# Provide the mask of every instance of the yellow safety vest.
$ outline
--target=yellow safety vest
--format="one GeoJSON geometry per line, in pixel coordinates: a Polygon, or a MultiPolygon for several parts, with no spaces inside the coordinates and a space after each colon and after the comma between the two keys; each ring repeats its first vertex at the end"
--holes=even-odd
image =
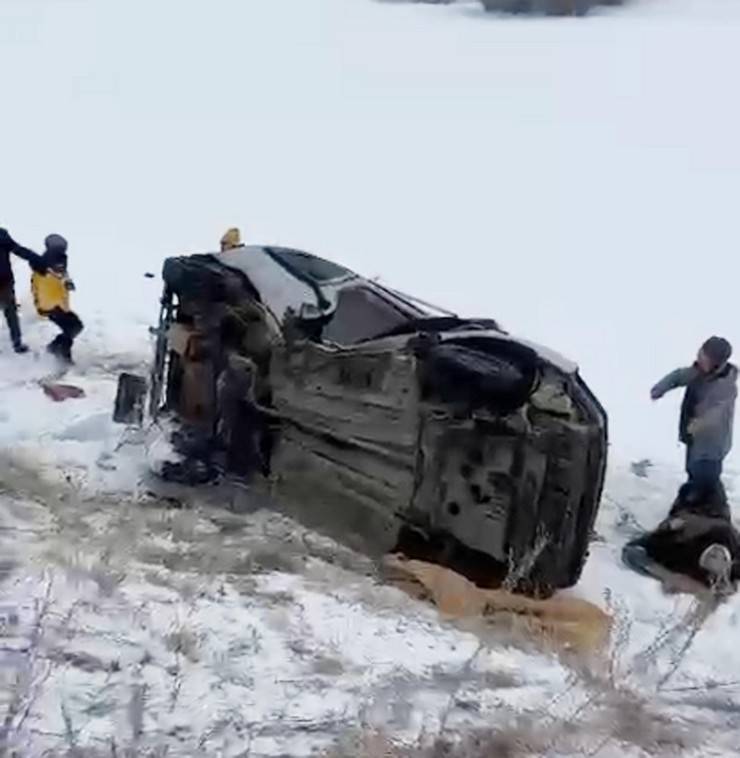
{"type": "Polygon", "coordinates": [[[31,287],[36,309],[40,315],[45,316],[50,312],[57,308],[66,312],[70,311],[69,292],[66,285],[67,276],[50,271],[44,275],[34,272],[31,278],[31,287]]]}

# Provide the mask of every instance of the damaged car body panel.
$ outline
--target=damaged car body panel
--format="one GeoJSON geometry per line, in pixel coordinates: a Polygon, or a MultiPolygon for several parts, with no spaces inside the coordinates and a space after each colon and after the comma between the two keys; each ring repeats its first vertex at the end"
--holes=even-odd
{"type": "Polygon", "coordinates": [[[603,485],[606,461],[607,422],[605,413],[571,363],[550,350],[508,335],[491,319],[465,319],[426,304],[308,253],[284,248],[254,246],[221,253],[167,259],[163,273],[165,284],[155,360],[150,379],[150,414],[175,416],[185,429],[179,450],[186,458],[240,475],[262,474],[271,484],[277,502],[295,505],[300,518],[373,555],[395,550],[440,562],[489,587],[505,582],[516,590],[544,593],[574,584],[581,573],[603,485]]]}
{"type": "Polygon", "coordinates": [[[380,554],[393,549],[397,541],[400,522],[399,512],[414,494],[419,422],[416,403],[415,368],[413,358],[380,346],[345,349],[303,341],[291,347],[279,349],[273,357],[273,402],[283,422],[271,469],[280,480],[280,496],[301,502],[312,526],[321,527],[326,521],[331,532],[346,539],[354,547],[373,554],[380,554]]]}

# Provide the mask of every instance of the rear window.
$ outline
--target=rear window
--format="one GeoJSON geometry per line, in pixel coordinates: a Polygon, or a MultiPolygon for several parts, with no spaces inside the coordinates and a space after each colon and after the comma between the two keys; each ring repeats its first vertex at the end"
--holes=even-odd
{"type": "Polygon", "coordinates": [[[317,257],[305,252],[282,248],[271,247],[267,250],[277,261],[290,271],[302,277],[306,277],[318,283],[326,282],[345,277],[354,273],[347,269],[332,262],[317,257]]]}

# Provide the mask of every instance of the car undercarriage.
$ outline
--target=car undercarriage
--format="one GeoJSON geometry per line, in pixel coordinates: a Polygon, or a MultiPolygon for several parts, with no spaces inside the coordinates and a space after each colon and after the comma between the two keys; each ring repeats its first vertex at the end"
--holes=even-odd
{"type": "MultiPolygon", "coordinates": [[[[603,485],[607,444],[606,414],[571,364],[550,351],[509,336],[491,319],[467,319],[429,309],[415,300],[306,253],[278,248],[247,248],[234,252],[167,259],[154,363],[149,380],[148,416],[166,424],[176,456],[157,472],[166,477],[199,484],[227,474],[269,490],[277,502],[308,523],[373,556],[395,551],[445,564],[484,586],[501,586],[541,596],[574,584],[580,576],[603,485]]],[[[141,378],[128,378],[119,387],[118,421],[142,416],[141,378]]]]}

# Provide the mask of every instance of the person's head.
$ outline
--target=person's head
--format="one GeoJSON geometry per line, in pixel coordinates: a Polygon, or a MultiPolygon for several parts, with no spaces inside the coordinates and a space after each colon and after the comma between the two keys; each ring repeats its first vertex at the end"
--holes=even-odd
{"type": "Polygon", "coordinates": [[[699,350],[697,357],[697,365],[703,373],[710,373],[725,365],[729,360],[732,354],[732,346],[726,339],[717,336],[713,336],[706,340],[699,350]]]}
{"type": "Polygon", "coordinates": [[[46,255],[51,265],[51,268],[58,271],[65,270],[67,263],[67,250],[68,244],[66,239],[58,234],[49,234],[44,241],[46,255]]]}
{"type": "Polygon", "coordinates": [[[46,237],[44,242],[46,251],[49,252],[55,252],[66,253],[68,245],[67,240],[62,236],[58,234],[51,234],[46,237]]]}
{"type": "Polygon", "coordinates": [[[220,241],[221,250],[222,252],[236,248],[241,246],[241,238],[240,231],[237,227],[232,227],[225,232],[220,241]]]}

